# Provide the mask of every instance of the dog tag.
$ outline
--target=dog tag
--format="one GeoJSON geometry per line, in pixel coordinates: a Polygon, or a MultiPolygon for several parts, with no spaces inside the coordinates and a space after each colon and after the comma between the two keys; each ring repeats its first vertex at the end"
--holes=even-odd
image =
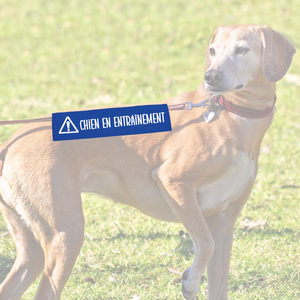
{"type": "Polygon", "coordinates": [[[206,123],[208,123],[214,118],[215,114],[215,112],[213,111],[207,110],[203,115],[203,117],[206,123]]]}

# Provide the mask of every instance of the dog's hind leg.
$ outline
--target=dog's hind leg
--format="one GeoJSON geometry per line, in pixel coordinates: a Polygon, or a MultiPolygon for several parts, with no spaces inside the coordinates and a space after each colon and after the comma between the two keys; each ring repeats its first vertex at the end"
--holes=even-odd
{"type": "Polygon", "coordinates": [[[8,206],[0,198],[0,206],[16,245],[17,251],[17,256],[13,266],[5,280],[2,283],[0,287],[0,299],[11,300],[15,300],[20,299],[22,295],[30,285],[42,271],[44,264],[44,254],[40,245],[35,239],[33,234],[20,218],[16,211],[8,206]]]}
{"type": "Polygon", "coordinates": [[[45,257],[45,265],[44,270],[37,293],[34,299],[37,300],[41,300],[45,299],[50,300],[56,300],[60,299],[61,293],[71,273],[76,260],[81,248],[82,242],[82,236],[79,236],[75,228],[74,231],[62,232],[57,233],[54,237],[52,241],[47,246],[47,254],[45,257]]]}
{"type": "Polygon", "coordinates": [[[182,182],[173,175],[174,177],[171,176],[169,170],[173,168],[165,163],[155,170],[153,171],[152,176],[158,185],[167,203],[168,203],[174,214],[183,225],[189,233],[193,243],[194,260],[191,267],[186,270],[183,275],[182,293],[185,298],[189,300],[193,300],[195,299],[199,289],[201,279],[201,275],[208,263],[214,251],[214,241],[210,233],[197,201],[196,188],[193,184],[182,182]]]}
{"type": "Polygon", "coordinates": [[[83,243],[84,233],[84,219],[82,210],[80,192],[78,196],[72,195],[73,197],[68,193],[68,198],[64,192],[59,197],[54,200],[53,207],[55,211],[53,224],[51,224],[52,234],[48,237],[44,235],[42,245],[45,255],[45,262],[43,274],[39,286],[38,290],[34,299],[37,300],[56,300],[60,299],[62,291],[71,273],[83,243]]]}

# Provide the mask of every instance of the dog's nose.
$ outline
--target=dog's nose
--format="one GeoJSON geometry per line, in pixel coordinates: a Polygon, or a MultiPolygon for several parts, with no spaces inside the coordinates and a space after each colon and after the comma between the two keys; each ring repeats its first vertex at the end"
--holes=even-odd
{"type": "Polygon", "coordinates": [[[223,79],[223,75],[222,72],[217,70],[212,69],[208,71],[207,71],[204,76],[205,82],[211,86],[215,86],[219,84],[223,79]]]}

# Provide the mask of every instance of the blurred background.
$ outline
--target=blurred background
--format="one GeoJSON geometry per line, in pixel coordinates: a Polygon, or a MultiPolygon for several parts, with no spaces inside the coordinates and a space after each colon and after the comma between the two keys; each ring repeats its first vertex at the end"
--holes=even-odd
{"type": "MultiPolygon", "coordinates": [[[[263,143],[257,182],[247,205],[237,223],[231,265],[229,299],[300,299],[299,275],[300,271],[299,250],[300,188],[300,104],[299,100],[300,84],[300,21],[300,0],[270,0],[213,0],[209,1],[155,0],[90,0],[86,1],[72,0],[0,0],[0,120],[35,118],[62,110],[110,105],[152,103],[196,88],[202,82],[205,68],[205,51],[214,29],[220,25],[243,24],[267,25],[289,38],[298,51],[286,76],[277,85],[277,101],[274,122],[263,143]]],[[[149,219],[129,207],[119,206],[91,195],[85,195],[83,201],[87,220],[86,241],[71,278],[65,290],[64,299],[181,299],[178,275],[170,271],[170,267],[183,271],[193,261],[188,251],[190,244],[188,238],[178,233],[183,227],[149,219]],[[133,217],[137,224],[129,223],[133,217]],[[170,251],[168,255],[161,254],[170,251]]],[[[11,266],[15,255],[14,244],[6,233],[7,229],[1,215],[0,222],[0,282],[4,279],[11,266]]],[[[0,130],[0,143],[4,142],[20,126],[2,126],[0,130]]],[[[206,299],[206,275],[204,274],[198,299],[206,299]]],[[[37,286],[37,281],[23,298],[32,299],[37,286]]]]}

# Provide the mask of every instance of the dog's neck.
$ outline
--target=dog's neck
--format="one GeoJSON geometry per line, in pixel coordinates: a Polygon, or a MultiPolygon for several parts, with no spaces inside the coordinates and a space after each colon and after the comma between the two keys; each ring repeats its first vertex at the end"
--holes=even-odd
{"type": "Polygon", "coordinates": [[[264,88],[265,89],[259,88],[255,88],[247,87],[243,90],[239,91],[226,93],[224,96],[226,100],[236,105],[256,110],[264,110],[273,106],[275,97],[275,83],[268,82],[264,88]]]}

